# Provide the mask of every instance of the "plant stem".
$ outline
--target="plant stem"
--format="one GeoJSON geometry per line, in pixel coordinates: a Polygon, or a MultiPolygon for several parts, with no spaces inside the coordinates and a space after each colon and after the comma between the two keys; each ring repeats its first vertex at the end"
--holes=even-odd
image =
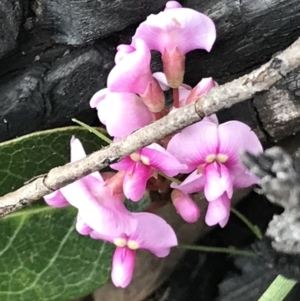
{"type": "Polygon", "coordinates": [[[252,224],[246,217],[234,208],[233,207],[230,209],[232,213],[233,213],[249,228],[257,237],[257,238],[261,240],[263,237],[263,236],[260,230],[257,226],[252,224]]]}
{"type": "Polygon", "coordinates": [[[171,177],[170,177],[166,175],[160,171],[159,170],[158,174],[167,179],[171,181],[172,182],[174,182],[178,184],[181,184],[182,182],[181,180],[171,177]]]}
{"type": "Polygon", "coordinates": [[[92,133],[99,137],[102,140],[109,144],[112,143],[112,140],[107,137],[99,131],[92,127],[74,118],[71,119],[71,120],[76,123],[83,127],[84,128],[88,130],[92,133]]]}
{"type": "Polygon", "coordinates": [[[251,252],[252,251],[239,250],[234,248],[216,247],[204,246],[186,245],[178,245],[178,249],[179,248],[190,250],[200,251],[205,252],[224,253],[230,254],[233,255],[240,255],[245,256],[256,257],[255,253],[251,252]]]}
{"type": "Polygon", "coordinates": [[[173,106],[174,108],[178,108],[180,107],[179,100],[179,89],[177,88],[173,88],[173,106]]]}

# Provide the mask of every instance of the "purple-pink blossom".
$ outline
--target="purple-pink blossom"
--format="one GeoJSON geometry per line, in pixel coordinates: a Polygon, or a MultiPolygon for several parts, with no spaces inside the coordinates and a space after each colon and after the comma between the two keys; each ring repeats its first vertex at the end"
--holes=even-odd
{"type": "MultiPolygon", "coordinates": [[[[182,84],[178,87],[179,103],[179,107],[182,107],[193,102],[194,102],[209,91],[215,86],[218,84],[213,80],[212,76],[208,78],[202,78],[200,82],[193,88],[188,85],[184,84],[182,84]]],[[[152,75],[158,80],[158,81],[163,90],[166,91],[170,89],[170,87],[167,81],[166,75],[162,72],[157,72],[152,75]]]]}
{"type": "Polygon", "coordinates": [[[167,150],[173,155],[182,163],[187,165],[187,169],[180,172],[184,173],[188,173],[192,172],[180,185],[173,183],[172,187],[178,189],[187,194],[197,192],[203,190],[206,197],[209,202],[218,202],[209,205],[209,211],[206,218],[206,222],[211,225],[219,223],[224,227],[224,220],[228,219],[230,203],[234,188],[241,188],[250,186],[257,182],[256,178],[247,172],[240,162],[239,157],[240,151],[246,150],[252,153],[258,153],[262,152],[262,146],[258,138],[248,125],[238,121],[231,121],[218,125],[215,119],[211,118],[194,124],[184,129],[173,137],[168,144],[167,150]]]}
{"type": "Polygon", "coordinates": [[[142,100],[137,94],[133,93],[110,92],[108,89],[102,89],[93,96],[90,102],[90,106],[97,109],[98,117],[102,124],[106,125],[107,132],[112,136],[118,137],[120,138],[130,134],[130,133],[151,123],[154,119],[154,117],[142,100]]]}
{"type": "Polygon", "coordinates": [[[157,215],[150,213],[143,212],[139,213],[132,213],[132,216],[137,220],[137,226],[135,231],[129,235],[125,235],[105,237],[95,231],[90,233],[90,236],[95,239],[99,239],[108,241],[116,245],[117,247],[113,256],[111,276],[113,282],[115,286],[125,288],[131,281],[133,274],[136,254],[136,250],[141,249],[148,250],[158,257],[166,257],[170,252],[170,248],[175,246],[178,244],[176,234],[170,225],[166,223],[166,221],[157,215]]]}
{"type": "Polygon", "coordinates": [[[123,188],[125,196],[133,201],[139,201],[145,192],[147,181],[153,176],[157,175],[158,170],[162,172],[168,176],[172,177],[178,174],[181,170],[186,168],[186,166],[178,161],[176,157],[167,152],[163,147],[155,143],[154,143],[146,147],[145,147],[120,161],[120,162],[111,165],[112,168],[119,171],[125,171],[125,175],[123,184],[123,188]]]}
{"type": "Polygon", "coordinates": [[[156,15],[152,14],[148,16],[146,20],[139,25],[132,39],[132,44],[135,45],[140,38],[146,43],[150,50],[154,50],[159,51],[162,55],[164,72],[166,75],[169,85],[173,88],[177,88],[182,84],[184,72],[185,60],[185,54],[196,49],[203,49],[209,52],[214,44],[216,37],[216,31],[214,23],[209,17],[195,10],[188,8],[183,8],[177,1],[169,1],[166,5],[166,9],[156,15]]]}
{"type": "MultiPolygon", "coordinates": [[[[91,229],[103,235],[119,235],[122,233],[129,234],[136,230],[136,221],[126,209],[123,202],[124,198],[123,194],[117,194],[113,195],[112,189],[102,177],[99,172],[95,172],[60,189],[44,197],[47,204],[54,207],[61,207],[71,205],[78,209],[77,223],[76,228],[81,229],[83,234],[88,233],[91,229]]],[[[71,162],[74,162],[83,158],[86,156],[85,152],[79,140],[72,136],[71,143],[71,162]]]]}
{"type": "Polygon", "coordinates": [[[111,92],[134,93],[139,95],[151,112],[155,113],[160,112],[164,109],[165,101],[164,94],[157,81],[153,76],[150,68],[151,54],[149,49],[142,39],[137,39],[134,48],[129,45],[120,45],[120,47],[115,58],[116,64],[109,74],[107,80],[107,87],[111,92]]]}

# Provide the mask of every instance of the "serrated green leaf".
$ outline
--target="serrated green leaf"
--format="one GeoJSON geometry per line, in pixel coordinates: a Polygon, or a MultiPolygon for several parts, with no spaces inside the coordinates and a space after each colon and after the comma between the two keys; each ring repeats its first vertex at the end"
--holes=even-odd
{"type": "MultiPolygon", "coordinates": [[[[25,210],[19,211],[0,220],[0,301],[67,301],[84,295],[98,288],[108,280],[113,246],[79,235],[74,229],[74,223],[76,216],[76,210],[71,207],[60,209],[56,209],[46,206],[43,201],[25,210]]],[[[22,186],[24,182],[37,175],[45,173],[52,168],[69,162],[71,136],[74,135],[80,139],[87,153],[100,149],[102,141],[93,134],[84,129],[77,127],[71,127],[36,133],[0,144],[0,195],[4,194],[22,186]]]]}

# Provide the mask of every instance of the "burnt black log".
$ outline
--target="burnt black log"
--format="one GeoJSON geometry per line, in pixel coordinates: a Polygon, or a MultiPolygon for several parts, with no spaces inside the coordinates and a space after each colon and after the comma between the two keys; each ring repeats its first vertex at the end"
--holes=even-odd
{"type": "MultiPolygon", "coordinates": [[[[6,54],[0,61],[0,140],[4,141],[34,131],[73,124],[70,118],[74,117],[90,124],[97,124],[96,111],[89,108],[89,100],[94,93],[105,86],[107,74],[113,66],[113,59],[116,46],[121,43],[129,42],[139,22],[152,12],[160,12],[166,1],[151,1],[150,7],[147,1],[140,1],[138,6],[134,1],[62,1],[38,0],[8,1],[0,0],[0,20],[3,24],[0,30],[0,56],[6,54]]],[[[194,86],[202,77],[212,76],[221,84],[246,73],[270,59],[275,53],[284,49],[300,35],[300,4],[299,0],[272,1],[248,0],[244,1],[218,0],[209,1],[185,0],[182,4],[208,14],[216,23],[218,34],[217,41],[211,53],[195,51],[187,55],[185,82],[194,86]]],[[[236,119],[246,122],[265,140],[279,140],[300,130],[299,116],[299,69],[284,79],[268,92],[220,114],[221,120],[236,119]]],[[[158,54],[153,64],[153,70],[159,70],[161,65],[158,54]]]]}

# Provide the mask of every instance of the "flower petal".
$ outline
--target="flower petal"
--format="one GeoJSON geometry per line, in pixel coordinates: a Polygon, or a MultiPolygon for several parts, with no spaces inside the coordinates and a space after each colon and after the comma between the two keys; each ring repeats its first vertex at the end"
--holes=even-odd
{"type": "Polygon", "coordinates": [[[87,176],[80,180],[66,186],[61,189],[61,191],[70,204],[77,208],[82,219],[89,227],[103,235],[117,237],[123,233],[128,234],[132,233],[136,227],[136,222],[125,208],[122,195],[112,195],[111,189],[102,182],[91,176],[87,176]]]}
{"type": "Polygon", "coordinates": [[[200,175],[196,169],[194,172],[193,172],[179,185],[175,183],[172,183],[170,187],[178,189],[186,194],[188,194],[198,192],[204,189],[204,187],[206,179],[201,173],[200,175]]]}
{"type": "Polygon", "coordinates": [[[131,43],[135,44],[137,39],[143,39],[148,46],[150,50],[156,50],[163,53],[165,48],[169,51],[171,51],[177,47],[183,55],[184,54],[195,49],[203,49],[210,51],[216,39],[216,29],[212,20],[207,16],[189,8],[178,8],[174,9],[168,9],[155,15],[149,15],[147,19],[139,25],[133,38],[131,43]]]}
{"type": "Polygon", "coordinates": [[[115,286],[118,287],[124,288],[128,286],[132,279],[134,269],[135,261],[135,251],[129,249],[129,248],[125,247],[121,248],[117,247],[114,253],[112,263],[111,279],[115,286]]]}
{"type": "Polygon", "coordinates": [[[216,154],[218,145],[218,130],[217,125],[211,122],[200,121],[192,125],[187,127],[177,134],[172,137],[167,147],[167,151],[177,158],[180,162],[187,165],[188,169],[186,173],[190,172],[206,161],[207,156],[216,154]]]}
{"type": "Polygon", "coordinates": [[[202,121],[212,122],[216,124],[217,126],[219,123],[219,122],[216,114],[213,114],[209,116],[204,118],[203,119],[202,121]]]}
{"type": "Polygon", "coordinates": [[[99,103],[103,100],[108,92],[108,90],[109,89],[105,88],[100,90],[94,94],[90,101],[90,107],[92,108],[96,108],[99,103]]]}
{"type": "Polygon", "coordinates": [[[205,172],[206,180],[204,190],[204,194],[207,200],[209,201],[213,201],[220,197],[225,191],[221,183],[221,177],[218,169],[219,169],[217,164],[208,164],[205,168],[205,172]]]}
{"type": "Polygon", "coordinates": [[[168,84],[167,79],[164,73],[162,72],[155,72],[154,74],[153,72],[153,77],[157,80],[160,86],[163,91],[166,91],[170,89],[170,85],[169,87],[168,84]]]}
{"type": "Polygon", "coordinates": [[[130,45],[125,44],[121,44],[117,46],[117,52],[114,59],[116,64],[124,58],[128,54],[136,50],[135,49],[135,48],[130,45]]]}
{"type": "Polygon", "coordinates": [[[206,177],[206,181],[204,189],[204,194],[208,201],[213,201],[220,197],[225,191],[227,193],[229,198],[231,198],[233,193],[233,187],[230,175],[228,170],[224,165],[216,163],[206,164],[204,171],[205,177],[206,177]]]}
{"type": "Polygon", "coordinates": [[[65,207],[71,204],[69,204],[69,203],[63,195],[60,190],[58,190],[44,196],[44,199],[45,201],[49,206],[58,208],[65,207]]]}
{"type": "Polygon", "coordinates": [[[123,59],[119,61],[111,71],[107,79],[107,86],[111,92],[128,92],[140,94],[144,93],[149,83],[153,79],[150,67],[151,53],[144,41],[138,38],[135,45],[136,51],[127,54],[123,59]]]}
{"type": "Polygon", "coordinates": [[[172,177],[176,175],[182,170],[186,170],[187,166],[185,164],[181,164],[177,159],[168,152],[161,146],[155,143],[154,143],[146,147],[141,150],[141,158],[143,158],[146,162],[147,160],[148,165],[160,171],[161,171],[168,176],[172,177]]]}
{"type": "Polygon", "coordinates": [[[133,93],[116,93],[110,92],[97,108],[100,121],[105,121],[106,126],[108,133],[112,136],[123,137],[131,133],[136,130],[149,124],[154,120],[152,114],[143,102],[140,97],[133,93]]]}
{"type": "Polygon", "coordinates": [[[132,168],[133,164],[134,166],[136,162],[133,161],[130,157],[131,156],[128,156],[126,157],[118,162],[118,163],[111,164],[110,167],[118,171],[125,171],[130,168],[132,168]]]}
{"type": "Polygon", "coordinates": [[[231,176],[232,176],[233,183],[233,187],[236,188],[243,188],[251,186],[260,182],[260,179],[259,179],[252,174],[251,174],[242,166],[239,165],[235,166],[231,166],[230,171],[231,176]]]}
{"type": "Polygon", "coordinates": [[[91,233],[92,231],[93,233],[93,229],[88,226],[82,219],[78,213],[77,218],[76,225],[76,229],[79,233],[83,235],[87,235],[91,233]]]}
{"type": "Polygon", "coordinates": [[[199,219],[200,215],[200,209],[199,207],[193,200],[189,195],[185,194],[181,191],[176,189],[174,189],[171,194],[171,196],[172,202],[178,213],[185,221],[189,223],[193,223],[197,221],[199,219]]]}
{"type": "Polygon", "coordinates": [[[138,242],[140,249],[144,249],[148,250],[154,254],[158,257],[164,257],[168,255],[171,247],[176,246],[178,243],[176,235],[174,231],[171,226],[167,224],[165,220],[155,214],[143,212],[133,213],[132,214],[137,220],[137,228],[134,234],[129,237],[129,239],[138,242]]]}
{"type": "Polygon", "coordinates": [[[179,2],[175,1],[169,1],[166,3],[165,10],[167,9],[182,8],[182,6],[179,2]]]}
{"type": "Polygon", "coordinates": [[[240,152],[246,150],[254,154],[262,152],[263,150],[262,146],[258,138],[248,125],[238,121],[230,121],[220,125],[218,130],[219,136],[219,154],[223,154],[228,156],[228,160],[226,161],[226,165],[231,165],[240,164],[239,155],[240,152]]]}
{"type": "Polygon", "coordinates": [[[199,98],[205,94],[215,86],[215,82],[214,82],[213,78],[209,77],[211,78],[204,78],[193,88],[188,97],[186,100],[186,104],[189,104],[194,102],[199,99],[199,98]]]}
{"type": "MultiPolygon", "coordinates": [[[[78,139],[74,136],[72,136],[70,144],[71,155],[70,153],[71,160],[69,161],[73,162],[77,161],[86,157],[86,154],[82,145],[82,144],[79,139],[78,139]]],[[[103,181],[101,174],[98,172],[94,172],[87,177],[92,176],[99,180],[99,181],[103,181]]]]}
{"type": "Polygon", "coordinates": [[[126,171],[123,184],[124,193],[127,198],[135,202],[139,201],[141,199],[145,192],[148,179],[152,176],[153,172],[152,168],[141,163],[142,162],[138,162],[126,171]]]}
{"type": "Polygon", "coordinates": [[[208,203],[208,207],[205,218],[205,221],[208,226],[212,226],[217,224],[220,223],[220,226],[224,227],[228,220],[228,218],[230,214],[230,205],[231,201],[230,200],[225,193],[223,195],[214,201],[208,203]]]}

